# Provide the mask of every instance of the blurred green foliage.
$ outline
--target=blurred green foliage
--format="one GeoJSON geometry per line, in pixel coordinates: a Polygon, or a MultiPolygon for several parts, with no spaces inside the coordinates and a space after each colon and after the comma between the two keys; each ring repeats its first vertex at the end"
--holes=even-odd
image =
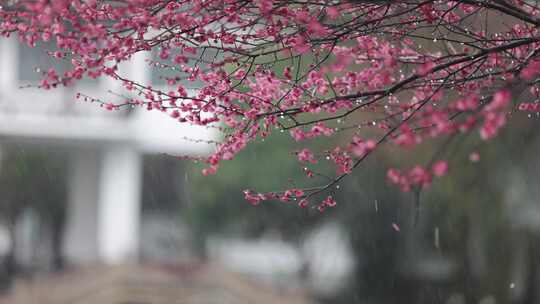
{"type": "Polygon", "coordinates": [[[46,153],[42,151],[28,150],[17,148],[11,149],[3,149],[0,174],[0,187],[2,191],[0,207],[2,211],[2,215],[10,219],[15,219],[24,208],[33,208],[39,212],[45,214],[47,219],[52,220],[62,217],[65,211],[66,189],[66,176],[67,166],[65,162],[65,155],[46,153]]]}
{"type": "Polygon", "coordinates": [[[264,202],[257,206],[253,206],[245,201],[243,191],[247,189],[261,192],[278,191],[293,185],[300,187],[308,185],[314,182],[307,179],[294,153],[296,145],[288,134],[278,133],[263,140],[261,139],[249,146],[232,161],[222,163],[216,175],[208,176],[202,176],[200,172],[206,165],[200,164],[190,167],[189,180],[190,197],[191,201],[184,214],[195,230],[197,235],[202,238],[211,233],[233,234],[254,237],[269,230],[280,231],[285,238],[298,238],[297,232],[318,219],[318,214],[312,210],[306,210],[298,207],[296,201],[286,202],[264,202]]]}

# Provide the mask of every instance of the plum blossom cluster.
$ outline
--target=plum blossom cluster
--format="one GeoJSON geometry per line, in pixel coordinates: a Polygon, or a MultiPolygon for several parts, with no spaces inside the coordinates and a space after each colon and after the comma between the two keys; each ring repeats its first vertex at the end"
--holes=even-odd
{"type": "MultiPolygon", "coordinates": [[[[305,192],[300,189],[290,189],[280,193],[271,192],[267,193],[256,193],[249,190],[244,190],[244,196],[247,201],[253,205],[258,205],[262,202],[268,200],[279,200],[285,202],[297,201],[298,206],[302,208],[307,208],[310,204],[309,200],[305,196],[305,192]]],[[[328,208],[336,207],[337,203],[332,196],[328,196],[323,200],[319,204],[314,206],[319,212],[323,212],[328,208]]]]}
{"type": "Polygon", "coordinates": [[[522,111],[535,112],[537,113],[540,112],[540,103],[536,102],[529,102],[527,103],[520,103],[518,109],[522,111]]]}
{"type": "MultiPolygon", "coordinates": [[[[222,140],[216,144],[214,152],[203,160],[209,165],[202,173],[214,174],[223,161],[232,159],[252,142],[276,132],[288,133],[294,140],[307,145],[312,139],[327,138],[328,146],[316,152],[306,148],[294,151],[300,165],[311,180],[327,174],[317,174],[317,166],[329,161],[336,168],[329,179],[321,179],[319,186],[293,189],[272,193],[245,192],[246,199],[255,205],[267,200],[295,201],[302,207],[313,206],[321,211],[336,204],[331,195],[341,180],[361,167],[362,162],[374,152],[399,153],[400,149],[417,149],[422,143],[441,138],[458,138],[475,131],[483,141],[493,138],[510,118],[514,108],[536,112],[536,104],[521,103],[521,98],[538,98],[540,70],[540,6],[534,1],[509,0],[503,1],[468,0],[464,1],[406,1],[318,0],[302,1],[266,0],[143,0],[125,1],[77,0],[73,1],[19,0],[2,3],[0,9],[0,36],[16,36],[21,43],[34,47],[50,41],[58,48],[49,52],[51,59],[65,61],[70,68],[62,72],[52,69],[44,72],[40,87],[47,89],[70,85],[84,78],[103,78],[120,83],[124,92],[117,92],[111,100],[90,99],[110,110],[133,106],[161,112],[180,123],[215,127],[222,131],[222,140]],[[165,86],[137,81],[122,73],[119,66],[139,53],[155,54],[148,62],[152,69],[163,71],[165,86]],[[488,25],[477,16],[493,16],[488,25]]],[[[404,191],[426,188],[434,178],[445,175],[449,164],[443,160],[431,166],[418,165],[409,170],[389,169],[387,178],[404,191]]]]}
{"type": "Polygon", "coordinates": [[[432,166],[430,170],[418,165],[411,169],[405,172],[401,172],[396,169],[390,169],[387,174],[388,178],[392,183],[397,185],[405,192],[410,192],[413,188],[420,189],[429,187],[434,177],[441,177],[447,174],[448,170],[448,163],[445,161],[438,161],[432,166]]]}

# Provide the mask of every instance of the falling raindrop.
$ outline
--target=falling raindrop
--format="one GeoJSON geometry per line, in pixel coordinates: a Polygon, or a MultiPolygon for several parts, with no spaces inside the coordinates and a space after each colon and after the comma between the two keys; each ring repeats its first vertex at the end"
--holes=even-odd
{"type": "Polygon", "coordinates": [[[439,227],[435,227],[434,232],[434,245],[436,249],[440,249],[440,240],[439,227]]]}

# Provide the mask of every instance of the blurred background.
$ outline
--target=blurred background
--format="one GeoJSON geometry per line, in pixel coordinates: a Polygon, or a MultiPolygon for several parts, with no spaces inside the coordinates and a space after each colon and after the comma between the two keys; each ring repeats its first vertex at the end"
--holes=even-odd
{"type": "MultiPolygon", "coordinates": [[[[291,152],[296,147],[287,134],[276,134],[249,147],[233,161],[226,163],[216,176],[202,177],[200,164],[178,159],[175,155],[205,155],[212,149],[200,141],[215,139],[214,130],[181,126],[162,114],[135,108],[108,112],[93,103],[75,101],[76,91],[103,98],[116,87],[105,81],[83,81],[76,87],[48,91],[19,87],[38,82],[48,67],[63,68],[44,53],[55,48],[45,44],[33,49],[21,46],[14,40],[0,40],[0,303],[97,303],[134,304],[174,303],[477,303],[540,303],[540,202],[537,117],[515,116],[497,139],[485,144],[474,134],[449,146],[424,145],[421,153],[386,150],[371,157],[334,192],[339,206],[321,213],[311,208],[298,208],[295,203],[270,202],[254,207],[244,201],[242,190],[274,191],[305,176],[291,152]],[[386,181],[386,169],[399,163],[402,167],[424,161],[440,151],[451,161],[450,175],[435,182],[430,189],[419,193],[403,193],[386,181]]],[[[141,55],[121,71],[134,79],[164,85],[163,77],[146,63],[152,55],[141,55]]],[[[326,146],[329,142],[313,142],[314,147],[326,146]]]]}

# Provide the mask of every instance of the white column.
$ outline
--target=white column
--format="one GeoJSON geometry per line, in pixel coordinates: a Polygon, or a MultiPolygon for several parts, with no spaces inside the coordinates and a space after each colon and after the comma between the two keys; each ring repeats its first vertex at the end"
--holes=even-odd
{"type": "Polygon", "coordinates": [[[123,66],[121,66],[121,70],[123,70],[128,78],[139,83],[144,84],[149,84],[151,77],[151,70],[147,61],[152,58],[151,53],[152,52],[147,51],[139,52],[133,55],[131,59],[127,62],[123,63],[123,66]]]}
{"type": "Polygon", "coordinates": [[[68,181],[68,192],[67,219],[63,247],[64,255],[69,263],[77,265],[95,263],[99,261],[97,242],[97,231],[98,201],[100,170],[100,150],[80,150],[73,151],[70,166],[70,177],[68,181]]]}
{"type": "Polygon", "coordinates": [[[18,60],[18,49],[16,44],[17,42],[14,36],[8,39],[0,39],[0,67],[2,68],[2,72],[0,74],[0,88],[2,91],[16,87],[18,75],[18,68],[17,64],[18,60]]]}
{"type": "Polygon", "coordinates": [[[133,147],[125,146],[113,146],[104,151],[100,179],[100,189],[98,205],[98,232],[97,237],[100,259],[104,262],[110,264],[116,264],[136,261],[138,257],[139,237],[141,177],[141,156],[133,147]]]}

